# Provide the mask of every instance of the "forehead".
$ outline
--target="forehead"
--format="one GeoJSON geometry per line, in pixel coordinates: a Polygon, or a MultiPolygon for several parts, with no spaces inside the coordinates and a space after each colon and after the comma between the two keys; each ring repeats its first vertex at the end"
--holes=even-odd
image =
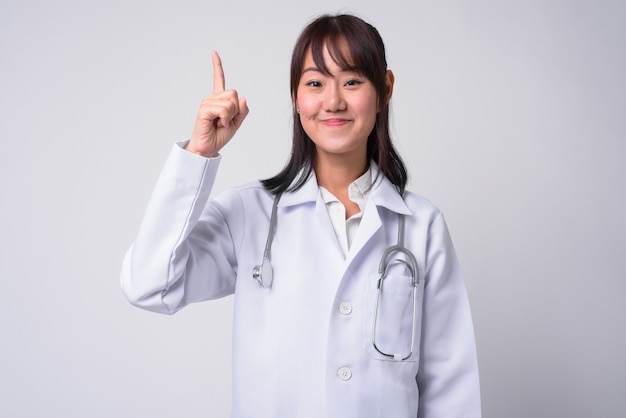
{"type": "Polygon", "coordinates": [[[307,49],[303,57],[303,70],[312,65],[313,65],[323,73],[330,74],[329,65],[334,64],[343,70],[350,71],[358,71],[358,67],[354,65],[354,61],[348,44],[344,38],[336,40],[331,40],[327,39],[320,42],[312,42],[307,49]]]}

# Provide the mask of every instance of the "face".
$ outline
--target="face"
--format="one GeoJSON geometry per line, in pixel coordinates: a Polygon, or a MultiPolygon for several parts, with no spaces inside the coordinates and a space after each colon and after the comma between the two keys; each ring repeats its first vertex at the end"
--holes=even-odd
{"type": "Polygon", "coordinates": [[[367,147],[367,139],[374,126],[378,109],[378,100],[377,93],[372,83],[359,73],[344,70],[335,63],[325,47],[324,52],[324,61],[331,74],[325,74],[315,65],[310,49],[305,55],[302,73],[295,101],[303,129],[315,144],[318,158],[333,155],[339,156],[362,157],[365,162],[367,147]]]}

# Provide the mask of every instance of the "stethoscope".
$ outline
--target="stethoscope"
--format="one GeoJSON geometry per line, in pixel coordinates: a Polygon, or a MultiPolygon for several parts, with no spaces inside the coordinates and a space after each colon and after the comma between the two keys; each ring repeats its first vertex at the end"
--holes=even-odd
{"type": "MultiPolygon", "coordinates": [[[[419,273],[418,264],[413,253],[404,246],[404,232],[405,216],[400,214],[398,222],[398,240],[396,244],[387,248],[382,255],[378,270],[379,276],[377,284],[377,293],[375,311],[373,324],[372,343],[376,351],[384,357],[398,361],[407,360],[413,354],[415,347],[419,282],[419,273]],[[381,296],[383,292],[384,280],[387,276],[390,266],[398,263],[403,265],[410,271],[410,284],[413,289],[413,309],[411,343],[408,352],[402,353],[387,353],[380,348],[376,341],[376,333],[381,296]],[[391,258],[402,253],[408,260],[397,258],[391,258]]],[[[254,266],[252,273],[253,278],[264,288],[271,288],[273,281],[273,271],[270,260],[271,247],[276,226],[277,208],[282,193],[278,193],[274,199],[270,220],[270,224],[261,264],[254,266]]]]}
{"type": "Polygon", "coordinates": [[[263,288],[271,288],[273,281],[273,270],[270,261],[270,251],[276,225],[277,206],[282,195],[281,193],[277,193],[274,199],[270,220],[270,224],[262,261],[261,265],[256,265],[253,269],[253,277],[263,288]]]}

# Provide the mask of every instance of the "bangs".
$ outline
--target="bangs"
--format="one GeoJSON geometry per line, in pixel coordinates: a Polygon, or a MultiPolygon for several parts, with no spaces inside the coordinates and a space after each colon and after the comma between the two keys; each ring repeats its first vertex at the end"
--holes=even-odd
{"type": "Polygon", "coordinates": [[[386,61],[384,56],[380,56],[379,42],[371,34],[351,25],[339,25],[330,19],[326,25],[321,25],[309,35],[309,46],[313,60],[319,69],[328,76],[330,73],[323,57],[324,49],[327,48],[332,59],[342,70],[360,73],[372,81],[376,82],[386,70],[386,61]]]}
{"type": "Polygon", "coordinates": [[[362,73],[362,66],[358,65],[352,55],[354,50],[347,46],[347,42],[344,38],[334,39],[330,37],[313,39],[310,46],[311,53],[313,60],[318,68],[326,75],[330,75],[330,72],[323,57],[324,49],[328,48],[328,52],[332,59],[342,70],[362,73]]]}
{"type": "Polygon", "coordinates": [[[378,32],[372,25],[358,18],[348,15],[340,15],[336,16],[324,15],[309,24],[302,33],[296,43],[292,57],[290,82],[292,97],[296,97],[299,82],[302,74],[304,57],[310,51],[312,58],[318,69],[326,75],[331,75],[328,67],[324,61],[324,51],[326,47],[332,59],[342,70],[356,72],[370,80],[374,85],[379,97],[385,97],[386,81],[385,77],[387,66],[383,41],[378,32]]]}

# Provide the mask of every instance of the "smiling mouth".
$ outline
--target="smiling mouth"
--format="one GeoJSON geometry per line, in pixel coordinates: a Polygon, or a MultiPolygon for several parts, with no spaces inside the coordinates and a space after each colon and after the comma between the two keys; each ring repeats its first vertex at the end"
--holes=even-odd
{"type": "Polygon", "coordinates": [[[351,121],[347,119],[334,118],[330,119],[322,120],[322,122],[325,126],[334,127],[338,126],[342,126],[350,122],[351,121]]]}

